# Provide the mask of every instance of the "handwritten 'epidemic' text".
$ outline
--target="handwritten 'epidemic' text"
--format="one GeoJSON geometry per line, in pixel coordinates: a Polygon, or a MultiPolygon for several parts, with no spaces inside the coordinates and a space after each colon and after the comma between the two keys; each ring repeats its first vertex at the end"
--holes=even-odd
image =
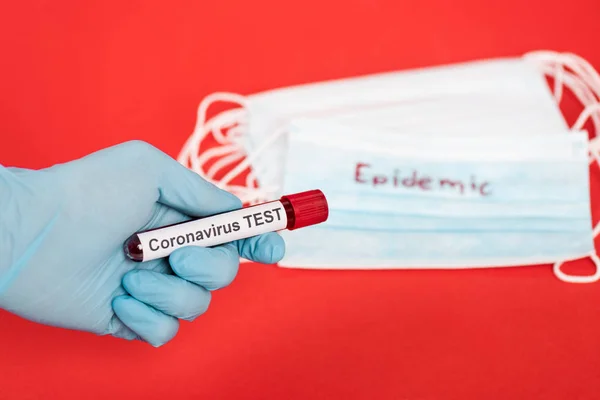
{"type": "Polygon", "coordinates": [[[462,195],[471,193],[477,195],[485,197],[491,194],[491,183],[486,181],[479,182],[475,176],[471,176],[469,181],[465,181],[460,179],[452,179],[448,177],[435,177],[420,173],[417,169],[412,169],[408,174],[404,174],[399,169],[395,169],[387,174],[379,172],[374,173],[372,165],[368,163],[357,162],[355,168],[354,181],[358,184],[371,186],[375,188],[382,187],[407,188],[423,191],[445,190],[449,190],[462,195]]]}

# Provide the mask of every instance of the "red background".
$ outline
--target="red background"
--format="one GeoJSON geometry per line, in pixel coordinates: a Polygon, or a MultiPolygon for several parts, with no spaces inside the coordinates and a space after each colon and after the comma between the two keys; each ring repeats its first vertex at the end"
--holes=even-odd
{"type": "MultiPolygon", "coordinates": [[[[493,270],[350,272],[284,270],[273,266],[245,265],[233,285],[215,294],[209,313],[190,324],[184,324],[174,341],[158,350],[140,343],[40,326],[0,311],[0,399],[68,398],[95,399],[119,398],[320,399],[492,399],[596,399],[600,397],[600,292],[597,284],[575,285],[558,282],[549,266],[493,270]]],[[[128,139],[144,139],[175,157],[194,126],[196,107],[202,97],[213,91],[228,90],[245,94],[290,84],[488,57],[514,55],[537,49],[573,51],[600,68],[597,34],[600,4],[598,0],[545,1],[413,0],[279,1],[275,0],[155,1],[62,1],[5,1],[0,10],[0,160],[2,164],[36,168],[62,162],[128,139]]]]}

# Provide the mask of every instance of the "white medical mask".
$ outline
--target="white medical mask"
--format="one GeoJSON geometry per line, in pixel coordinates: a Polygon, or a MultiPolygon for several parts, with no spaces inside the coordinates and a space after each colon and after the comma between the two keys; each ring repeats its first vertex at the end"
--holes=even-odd
{"type": "Polygon", "coordinates": [[[291,234],[283,233],[289,250],[280,265],[289,267],[316,268],[454,268],[534,265],[587,256],[594,251],[589,198],[587,137],[585,133],[552,132],[526,136],[510,134],[490,137],[467,135],[448,136],[432,133],[426,136],[407,133],[392,135],[372,128],[369,144],[357,139],[356,128],[317,121],[297,120],[290,123],[288,141],[290,149],[286,158],[284,191],[292,193],[319,186],[330,202],[330,217],[326,223],[291,234]]]}
{"type": "Polygon", "coordinates": [[[196,130],[182,150],[178,160],[210,179],[214,178],[220,170],[247,157],[244,161],[219,180],[219,184],[251,203],[272,199],[282,194],[284,154],[287,148],[285,126],[292,118],[307,117],[348,123],[354,126],[389,128],[416,133],[445,132],[450,135],[459,132],[473,132],[489,135],[511,132],[527,135],[532,132],[565,129],[566,125],[543,78],[532,63],[520,58],[481,61],[415,70],[386,73],[297,86],[269,91],[245,97],[224,93],[216,93],[206,98],[200,106],[196,130]],[[215,101],[228,101],[241,104],[244,108],[228,110],[206,122],[206,113],[209,106],[215,101]],[[223,146],[198,155],[198,150],[204,137],[211,132],[223,146]],[[231,180],[249,165],[253,168],[245,186],[230,185],[231,180]],[[221,157],[215,164],[205,170],[205,166],[212,157],[221,157]],[[248,190],[257,185],[261,190],[248,190]],[[224,129],[233,126],[225,135],[224,129]]]}
{"type": "MultiPolygon", "coordinates": [[[[271,200],[281,194],[288,176],[283,168],[288,152],[296,151],[287,143],[287,127],[294,118],[309,117],[325,122],[334,122],[365,128],[348,134],[342,141],[354,138],[365,145],[372,136],[371,129],[384,130],[389,137],[409,132],[415,137],[433,134],[451,137],[461,134],[474,134],[489,137],[508,134],[525,136],[559,132],[567,127],[543,78],[543,74],[555,77],[554,98],[560,101],[563,86],[568,86],[586,108],[573,128],[580,129],[589,117],[600,128],[600,117],[593,113],[599,110],[596,94],[600,93],[598,75],[588,63],[573,55],[548,52],[535,52],[523,58],[494,60],[361,77],[274,90],[249,96],[226,93],[216,93],[205,98],[199,107],[197,127],[179,154],[179,161],[221,187],[234,193],[247,203],[271,200]],[[207,109],[216,101],[234,102],[244,107],[227,110],[207,120],[207,109]],[[211,134],[220,145],[201,152],[205,138],[211,134]],[[242,183],[231,181],[249,166],[251,171],[242,183]]],[[[570,277],[562,273],[560,260],[555,265],[555,272],[561,279],[577,282],[587,282],[600,278],[600,269],[593,277],[570,277]]],[[[592,156],[597,154],[598,141],[590,142],[592,156]]],[[[293,252],[296,245],[288,244],[288,251],[293,252]]]]}

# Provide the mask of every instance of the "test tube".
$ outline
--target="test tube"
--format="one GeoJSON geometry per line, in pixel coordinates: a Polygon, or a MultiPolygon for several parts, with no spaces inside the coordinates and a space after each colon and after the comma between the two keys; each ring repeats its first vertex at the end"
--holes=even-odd
{"type": "Polygon", "coordinates": [[[186,246],[210,247],[233,241],[271,232],[287,229],[292,230],[321,223],[327,220],[329,212],[327,201],[323,193],[319,190],[311,190],[304,192],[282,196],[280,200],[272,201],[206,217],[162,227],[138,232],[129,237],[123,245],[124,251],[128,258],[137,262],[143,262],[166,257],[179,248],[186,246]]]}

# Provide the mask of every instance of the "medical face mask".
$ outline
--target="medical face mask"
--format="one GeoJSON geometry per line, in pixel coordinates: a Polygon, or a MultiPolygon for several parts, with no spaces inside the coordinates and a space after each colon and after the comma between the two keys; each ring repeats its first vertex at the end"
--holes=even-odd
{"type": "Polygon", "coordinates": [[[327,222],[301,233],[283,234],[289,249],[281,266],[312,268],[456,268],[534,265],[587,256],[593,249],[588,180],[587,135],[583,133],[550,132],[526,136],[510,134],[488,137],[469,135],[409,134],[393,135],[373,129],[368,144],[359,139],[353,128],[315,121],[296,120],[290,123],[288,141],[291,150],[286,157],[284,191],[291,192],[319,186],[330,202],[330,216],[327,222]]]}
{"type": "MultiPolygon", "coordinates": [[[[446,143],[445,154],[473,155],[459,151],[470,145],[461,136],[481,137],[478,149],[496,149],[500,144],[485,141],[506,135],[503,158],[510,153],[506,148],[519,147],[519,141],[526,139],[533,156],[547,150],[539,135],[569,136],[568,129],[555,102],[561,99],[564,86],[568,87],[586,108],[573,128],[578,131],[589,118],[598,126],[596,72],[585,61],[573,55],[538,51],[522,58],[480,61],[455,65],[374,75],[279,89],[249,96],[221,93],[210,94],[199,106],[197,127],[178,156],[180,162],[250,204],[275,198],[287,188],[319,176],[314,169],[292,172],[291,154],[305,159],[304,164],[311,162],[312,154],[306,148],[327,149],[331,160],[345,159],[357,147],[376,151],[368,146],[374,136],[380,137],[389,152],[421,137],[431,141],[456,138],[455,142],[446,143]],[[311,143],[302,142],[297,136],[312,129],[302,129],[303,120],[330,126],[354,128],[332,134],[328,129],[310,137],[311,143]],[[243,106],[224,111],[208,119],[207,110],[216,101],[234,102],[243,106]],[[207,135],[215,138],[219,146],[203,149],[207,135]],[[552,93],[543,78],[544,73],[556,79],[552,93]],[[232,180],[249,167],[250,171],[243,182],[232,180]],[[339,146],[324,146],[327,138],[339,146]],[[290,131],[294,125],[296,132],[292,141],[290,131]],[[301,144],[304,150],[295,149],[301,144]]],[[[521,265],[544,260],[555,262],[555,272],[563,281],[584,282],[600,279],[600,272],[591,277],[569,277],[560,271],[561,262],[589,251],[590,233],[584,234],[584,204],[542,209],[549,212],[527,217],[527,210],[542,210],[539,205],[556,195],[559,180],[543,181],[544,171],[535,157],[535,164],[524,158],[513,164],[506,159],[496,160],[496,171],[479,159],[456,158],[444,168],[451,169],[468,162],[471,169],[490,173],[503,188],[503,206],[459,207],[460,201],[436,193],[435,197],[410,202],[402,195],[407,212],[403,215],[392,212],[400,193],[378,190],[379,197],[361,195],[359,203],[357,193],[330,188],[331,224],[327,229],[338,230],[325,236],[339,244],[342,239],[367,241],[388,235],[398,235],[387,223],[422,231],[449,232],[441,243],[450,248],[462,249],[459,256],[448,251],[435,259],[399,251],[395,253],[376,247],[361,256],[363,268],[412,267],[416,268],[521,265]],[[499,233],[517,227],[551,231],[558,242],[560,234],[578,235],[572,246],[541,247],[528,252],[513,247],[502,256],[500,247],[488,247],[459,239],[458,221],[461,230],[473,229],[499,233]],[[523,176],[530,178],[531,188],[527,191],[539,197],[529,200],[530,207],[514,208],[506,191],[517,181],[500,179],[496,174],[503,169],[522,175],[529,164],[537,165],[536,174],[523,176]],[[425,220],[419,207],[424,204],[440,213],[432,220],[425,220]],[[549,216],[550,211],[562,212],[567,218],[559,221],[549,216]],[[513,209],[509,219],[496,217],[513,209]],[[357,202],[351,210],[351,200],[357,202]]],[[[323,246],[330,254],[310,250],[314,240],[304,235],[288,235],[287,256],[283,266],[332,268],[347,267],[331,261],[342,256],[333,246],[323,246]]],[[[413,147],[411,162],[434,177],[441,174],[432,167],[445,159],[418,159],[420,149],[433,147],[413,147]]],[[[581,170],[568,168],[579,195],[585,190],[581,170]]],[[[419,183],[420,176],[393,176],[393,170],[387,179],[419,183]]],[[[565,154],[557,154],[557,160],[544,160],[544,166],[558,161],[571,165],[573,161],[565,161],[565,154]]],[[[591,154],[596,158],[598,145],[593,141],[589,143],[591,154]]],[[[465,187],[479,184],[461,175],[465,187]]],[[[397,248],[399,242],[390,241],[388,248],[397,248]]],[[[563,147],[576,148],[578,144],[568,142],[563,147]]],[[[530,245],[534,244],[532,232],[527,234],[530,245]]],[[[324,231],[314,231],[315,235],[325,235],[324,231]]],[[[326,171],[330,163],[319,166],[326,171]]],[[[451,180],[441,186],[453,186],[451,180]]],[[[364,167],[361,172],[374,172],[364,167]]],[[[382,158],[391,167],[391,160],[382,158]]],[[[359,267],[355,259],[351,266],[359,267]]]]}
{"type": "Polygon", "coordinates": [[[237,194],[245,201],[252,203],[281,196],[284,178],[282,168],[287,147],[286,124],[293,118],[308,117],[368,128],[389,128],[416,133],[442,132],[450,135],[459,132],[474,132],[487,135],[512,133],[527,135],[532,132],[565,129],[566,125],[542,76],[532,63],[521,58],[480,61],[414,70],[386,73],[297,86],[269,91],[245,97],[224,93],[216,93],[206,98],[199,107],[197,128],[182,150],[179,160],[209,179],[214,179],[219,171],[243,159],[241,163],[219,180],[218,184],[237,194]],[[207,108],[216,101],[227,101],[241,104],[244,108],[227,110],[206,122],[207,108]],[[199,153],[202,141],[210,132],[222,146],[199,153]],[[232,179],[250,165],[252,171],[243,187],[231,184],[232,179]],[[214,157],[218,162],[205,168],[214,157]],[[259,186],[259,191],[247,189],[259,186]]]}

